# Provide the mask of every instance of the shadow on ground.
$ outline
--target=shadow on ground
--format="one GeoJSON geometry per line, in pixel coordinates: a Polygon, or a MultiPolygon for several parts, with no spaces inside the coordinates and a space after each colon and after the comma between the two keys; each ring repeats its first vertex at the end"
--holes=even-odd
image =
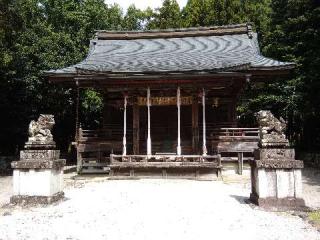
{"type": "Polygon", "coordinates": [[[228,195],[238,201],[240,204],[249,204],[250,202],[248,197],[235,195],[228,195]]]}

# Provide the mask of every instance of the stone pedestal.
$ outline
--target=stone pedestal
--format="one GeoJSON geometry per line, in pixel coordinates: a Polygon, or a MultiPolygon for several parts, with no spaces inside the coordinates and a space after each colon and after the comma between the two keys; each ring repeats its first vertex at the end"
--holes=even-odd
{"type": "Polygon", "coordinates": [[[13,195],[10,200],[11,203],[24,205],[31,204],[48,204],[59,200],[64,197],[63,188],[63,168],[65,164],[65,160],[60,158],[60,150],[55,150],[56,146],[52,138],[51,132],[46,128],[48,120],[53,125],[54,121],[53,116],[49,115],[40,116],[41,121],[36,122],[32,121],[30,124],[33,128],[29,127],[29,133],[32,133],[37,137],[31,136],[25,146],[25,150],[20,151],[20,160],[11,163],[12,168],[14,169],[13,174],[13,195]]]}
{"type": "Polygon", "coordinates": [[[305,205],[302,195],[302,187],[301,170],[303,167],[303,162],[294,159],[294,149],[275,148],[269,149],[262,149],[264,148],[255,150],[255,160],[251,162],[251,173],[252,191],[250,197],[251,201],[262,207],[270,209],[281,209],[285,210],[290,209],[302,209],[305,205]]]}
{"type": "Polygon", "coordinates": [[[13,195],[11,198],[11,203],[20,204],[28,204],[37,203],[48,204],[63,198],[64,195],[63,190],[63,168],[65,164],[65,160],[59,158],[60,152],[57,150],[24,150],[20,152],[20,161],[12,162],[13,174],[13,195]]]}
{"type": "Polygon", "coordinates": [[[259,126],[259,136],[260,134],[259,148],[254,151],[254,161],[250,162],[251,168],[251,175],[252,191],[250,197],[251,201],[260,206],[266,208],[279,210],[300,209],[305,207],[305,203],[302,197],[302,187],[301,170],[303,167],[303,162],[295,159],[295,150],[289,147],[289,142],[284,133],[286,126],[285,121],[281,118],[277,119],[270,111],[261,110],[256,115],[259,126]]]}

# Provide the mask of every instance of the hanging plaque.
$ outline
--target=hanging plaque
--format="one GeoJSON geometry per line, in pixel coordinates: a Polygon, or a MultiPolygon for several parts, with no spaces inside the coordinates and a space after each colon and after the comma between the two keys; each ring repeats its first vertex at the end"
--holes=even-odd
{"type": "MultiPolygon", "coordinates": [[[[177,105],[177,97],[151,97],[150,100],[151,105],[155,106],[156,105],[177,105]]],[[[185,96],[187,97],[182,97],[180,98],[181,102],[181,105],[191,105],[192,103],[192,97],[190,96],[185,96]]],[[[142,106],[146,106],[147,104],[147,98],[145,97],[138,97],[138,105],[142,106]]]]}

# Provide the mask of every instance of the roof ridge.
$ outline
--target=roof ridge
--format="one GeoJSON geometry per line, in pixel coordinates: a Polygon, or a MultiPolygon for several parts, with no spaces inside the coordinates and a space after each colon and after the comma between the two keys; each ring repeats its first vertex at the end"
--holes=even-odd
{"type": "Polygon", "coordinates": [[[243,34],[247,34],[251,39],[252,35],[252,23],[244,23],[242,24],[226,25],[220,26],[198,27],[185,28],[171,29],[144,30],[132,31],[122,31],[96,30],[95,34],[95,38],[99,40],[122,40],[139,39],[162,38],[179,38],[183,37],[204,36],[224,35],[243,34]]]}

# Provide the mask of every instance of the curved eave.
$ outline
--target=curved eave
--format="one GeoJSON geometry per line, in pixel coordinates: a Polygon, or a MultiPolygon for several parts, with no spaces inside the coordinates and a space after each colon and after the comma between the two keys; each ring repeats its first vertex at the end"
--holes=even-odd
{"type": "Polygon", "coordinates": [[[245,79],[248,75],[252,81],[265,82],[275,78],[288,75],[292,69],[292,68],[271,69],[275,71],[270,71],[270,69],[250,69],[241,71],[203,72],[182,72],[160,73],[111,73],[101,73],[73,74],[60,74],[48,75],[44,76],[52,83],[59,84],[72,87],[83,83],[87,86],[95,87],[97,85],[102,85],[120,82],[126,82],[126,85],[135,84],[137,81],[140,82],[158,83],[163,80],[164,82],[171,81],[175,84],[187,79],[193,79],[195,85],[198,80],[205,79],[212,81],[227,79],[245,79]]]}
{"type": "Polygon", "coordinates": [[[254,71],[270,71],[287,70],[289,71],[295,68],[297,64],[291,63],[288,64],[276,66],[260,66],[262,67],[258,66],[254,67],[255,66],[250,67],[249,70],[254,71]]]}
{"type": "Polygon", "coordinates": [[[222,72],[239,71],[248,70],[252,64],[248,63],[244,63],[242,64],[234,65],[226,66],[228,67],[209,69],[193,70],[193,69],[181,71],[170,71],[166,70],[148,71],[142,71],[144,72],[138,71],[98,71],[79,68],[76,68],[77,72],[77,73],[82,74],[116,74],[137,75],[135,74],[143,75],[164,74],[164,75],[171,74],[177,74],[200,73],[213,73],[222,72]]]}
{"type": "Polygon", "coordinates": [[[195,75],[200,74],[198,75],[205,74],[214,74],[224,72],[259,72],[264,73],[267,75],[272,74],[273,76],[275,70],[277,74],[279,71],[284,72],[289,72],[297,66],[293,63],[290,63],[277,66],[253,66],[248,63],[244,64],[216,69],[191,70],[187,71],[161,71],[129,72],[123,71],[113,72],[107,71],[109,72],[89,70],[73,67],[76,71],[66,71],[62,69],[47,71],[43,71],[43,76],[51,79],[64,77],[65,78],[73,78],[79,75],[86,75],[90,76],[94,75],[101,76],[107,76],[105,77],[118,75],[133,76],[138,76],[167,75],[184,75],[188,74],[195,75]]]}

